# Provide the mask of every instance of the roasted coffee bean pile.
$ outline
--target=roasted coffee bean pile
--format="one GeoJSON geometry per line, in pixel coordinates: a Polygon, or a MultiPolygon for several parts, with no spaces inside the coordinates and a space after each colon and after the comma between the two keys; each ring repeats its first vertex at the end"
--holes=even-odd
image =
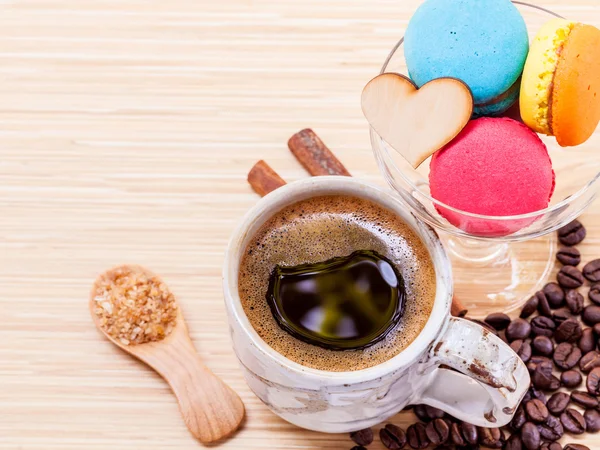
{"type": "MultiPolygon", "coordinates": [[[[582,444],[567,444],[563,446],[557,442],[565,436],[600,432],[600,259],[589,262],[580,270],[581,254],[575,247],[586,237],[586,229],[578,220],[557,231],[561,246],[556,258],[562,266],[557,276],[557,282],[549,283],[526,302],[518,318],[513,320],[504,313],[491,314],[483,321],[473,320],[485,327],[509,344],[527,366],[531,376],[531,385],[509,426],[502,429],[482,428],[456,420],[438,409],[423,405],[409,407],[419,420],[405,431],[390,423],[380,430],[379,437],[384,446],[391,450],[407,448],[416,449],[433,448],[439,450],[459,449],[472,450],[483,448],[514,450],[591,450],[582,444]],[[584,296],[586,284],[590,286],[586,301],[584,296]]],[[[373,430],[367,429],[350,435],[356,445],[352,450],[363,450],[375,440],[373,430]]]]}

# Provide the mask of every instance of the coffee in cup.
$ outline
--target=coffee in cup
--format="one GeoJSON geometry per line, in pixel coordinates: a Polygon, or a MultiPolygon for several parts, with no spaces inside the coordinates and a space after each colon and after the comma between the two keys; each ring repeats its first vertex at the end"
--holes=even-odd
{"type": "MultiPolygon", "coordinates": [[[[338,433],[357,431],[383,422],[410,404],[424,404],[440,409],[460,420],[482,427],[506,426],[529,386],[530,380],[526,366],[509,346],[493,334],[473,322],[451,316],[452,272],[447,255],[438,236],[428,225],[417,220],[395,196],[352,177],[311,177],[283,186],[262,199],[249,211],[231,238],[224,264],[223,287],[233,346],[246,381],[251,389],[275,414],[300,427],[323,432],[338,433]],[[348,312],[346,304],[336,315],[330,312],[340,305],[339,292],[353,296],[361,286],[371,289],[375,286],[375,308],[384,314],[352,327],[333,327],[327,324],[340,324],[348,312]],[[299,321],[297,311],[288,307],[302,287],[302,276],[309,276],[308,293],[322,292],[324,279],[326,295],[333,294],[332,304],[316,305],[323,320],[311,316],[307,322],[299,321]],[[351,345],[359,345],[365,330],[383,338],[369,346],[343,350],[309,344],[306,338],[349,339],[351,345]],[[304,335],[299,338],[280,327],[269,303],[283,305],[283,313],[304,335]],[[365,282],[355,275],[349,276],[356,265],[369,273],[365,282]],[[385,325],[399,311],[398,323],[389,331],[385,325]],[[293,295],[279,291],[291,286],[293,295]],[[404,283],[405,296],[402,300],[400,280],[404,283]]],[[[313,308],[303,308],[304,315],[313,308]]]]}
{"type": "Polygon", "coordinates": [[[245,314],[260,337],[278,353],[303,366],[324,371],[339,372],[357,371],[379,365],[399,354],[413,342],[423,329],[432,311],[436,293],[436,274],[429,252],[416,233],[397,214],[370,200],[348,195],[325,195],[302,200],[284,207],[265,222],[248,242],[240,264],[238,282],[239,295],[245,314]]]}

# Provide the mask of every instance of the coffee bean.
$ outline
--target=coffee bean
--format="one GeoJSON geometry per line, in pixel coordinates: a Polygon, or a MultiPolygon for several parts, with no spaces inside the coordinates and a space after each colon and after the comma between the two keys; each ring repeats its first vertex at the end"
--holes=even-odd
{"type": "Polygon", "coordinates": [[[430,443],[426,433],[426,429],[425,425],[421,423],[417,423],[409,426],[407,430],[407,439],[410,447],[414,449],[424,449],[428,447],[430,443]]]}
{"type": "Polygon", "coordinates": [[[373,431],[370,427],[356,432],[350,433],[350,438],[357,444],[361,446],[366,446],[370,445],[373,441],[374,437],[373,431]]]}
{"type": "Polygon", "coordinates": [[[592,326],[600,323],[600,306],[596,305],[590,305],[585,307],[582,314],[582,319],[585,324],[592,326]]]}
{"type": "Polygon", "coordinates": [[[359,445],[352,447],[352,449],[350,450],[367,450],[366,447],[362,446],[357,446],[359,445]]]}
{"type": "Polygon", "coordinates": [[[587,376],[586,384],[586,388],[588,392],[592,395],[599,396],[600,394],[600,368],[594,368],[587,376]]]}
{"type": "Polygon", "coordinates": [[[500,336],[496,329],[491,326],[485,322],[477,319],[469,318],[465,318],[470,321],[479,325],[485,329],[489,331],[496,336],[500,336]]]}
{"type": "Polygon", "coordinates": [[[434,419],[439,418],[443,418],[445,414],[444,412],[436,408],[426,405],[415,405],[413,411],[420,420],[424,422],[428,422],[434,419]]]}
{"type": "Polygon", "coordinates": [[[592,328],[594,332],[597,337],[600,337],[600,323],[596,324],[592,327],[592,328]]]}
{"type": "Polygon", "coordinates": [[[590,262],[584,266],[583,270],[583,274],[587,279],[593,283],[600,282],[600,259],[597,259],[590,262]]]}
{"type": "Polygon", "coordinates": [[[586,425],[585,421],[583,417],[576,409],[569,408],[561,414],[560,419],[564,429],[568,432],[576,435],[583,434],[586,430],[586,425]]]}
{"type": "Polygon", "coordinates": [[[509,437],[509,438],[504,448],[506,450],[522,450],[523,448],[523,443],[519,435],[518,434],[514,434],[509,437]]]}
{"type": "Polygon", "coordinates": [[[527,363],[531,357],[532,353],[532,349],[529,341],[524,341],[519,339],[512,342],[510,346],[521,359],[525,363],[527,363]]]}
{"type": "Polygon", "coordinates": [[[439,445],[444,443],[448,440],[450,431],[449,427],[443,419],[436,419],[427,424],[426,429],[426,433],[429,440],[431,444],[435,445],[439,445]]]}
{"type": "Polygon", "coordinates": [[[544,403],[537,399],[529,400],[525,405],[525,410],[529,420],[536,423],[540,423],[544,422],[547,418],[549,413],[547,408],[544,403]]]}
{"type": "Polygon", "coordinates": [[[600,283],[594,283],[596,284],[592,285],[588,294],[589,299],[594,303],[598,305],[600,305],[600,283]]]}
{"type": "Polygon", "coordinates": [[[539,301],[538,300],[537,296],[534,295],[526,302],[522,309],[520,316],[520,318],[525,319],[529,317],[537,310],[539,301]]]}
{"type": "Polygon", "coordinates": [[[567,444],[564,448],[563,450],[590,450],[590,448],[584,445],[578,444],[567,444]]]}
{"type": "Polygon", "coordinates": [[[387,424],[384,428],[381,429],[379,433],[381,441],[386,448],[392,450],[399,450],[405,447],[407,442],[407,438],[405,432],[399,427],[395,425],[391,424],[387,424]]]}
{"type": "Polygon", "coordinates": [[[487,316],[485,320],[486,323],[491,326],[495,329],[499,331],[506,329],[509,324],[510,324],[511,320],[509,316],[503,313],[494,313],[487,316]]]}
{"type": "Polygon", "coordinates": [[[463,438],[459,424],[455,423],[452,423],[450,429],[450,442],[455,445],[461,447],[465,445],[466,443],[465,439],[463,438]]]}
{"type": "Polygon", "coordinates": [[[579,391],[573,391],[571,394],[571,401],[576,404],[581,406],[586,409],[595,408],[599,405],[598,400],[587,392],[579,391]]]}
{"type": "Polygon", "coordinates": [[[529,337],[532,327],[526,320],[522,319],[516,319],[508,325],[506,332],[506,336],[510,342],[519,339],[523,340],[529,337]]]}
{"type": "Polygon", "coordinates": [[[543,443],[540,448],[540,450],[563,450],[562,445],[556,442],[549,442],[547,443],[543,443]]]}
{"type": "Polygon", "coordinates": [[[580,324],[577,320],[573,319],[569,319],[560,324],[556,330],[554,334],[554,338],[557,343],[568,342],[572,343],[574,342],[578,342],[582,335],[582,329],[580,324]]]}
{"type": "Polygon", "coordinates": [[[595,350],[584,355],[581,359],[579,363],[580,370],[585,373],[587,373],[596,368],[600,366],[600,353],[596,352],[595,350]]]}
{"type": "Polygon", "coordinates": [[[549,358],[544,356],[538,355],[533,355],[530,360],[530,362],[536,365],[539,364],[546,362],[550,362],[551,364],[552,360],[549,358]]]}
{"type": "Polygon", "coordinates": [[[478,434],[476,426],[465,422],[461,423],[461,429],[462,435],[464,439],[468,444],[475,445],[478,443],[478,434]]]}
{"type": "Polygon", "coordinates": [[[521,437],[524,447],[529,450],[535,450],[539,449],[540,443],[540,435],[538,427],[534,423],[528,422],[522,427],[521,433],[521,437]]]}
{"type": "Polygon", "coordinates": [[[563,436],[564,432],[564,428],[562,424],[558,418],[552,415],[549,415],[545,422],[539,426],[540,434],[543,439],[549,441],[554,441],[559,440],[563,436]]]}
{"type": "Polygon", "coordinates": [[[582,352],[584,354],[588,353],[596,349],[596,339],[592,328],[587,328],[582,331],[582,335],[578,342],[578,346],[582,352]]]}
{"type": "Polygon", "coordinates": [[[543,293],[545,294],[551,308],[555,309],[560,307],[563,305],[565,298],[565,293],[563,289],[556,283],[552,282],[545,285],[543,289],[543,293]]]}
{"type": "Polygon", "coordinates": [[[442,418],[445,416],[445,412],[440,409],[427,405],[425,405],[425,410],[428,417],[432,420],[438,418],[442,418]]]}
{"type": "Polygon", "coordinates": [[[545,336],[538,336],[534,338],[532,344],[532,348],[534,352],[540,355],[547,356],[551,356],[554,350],[554,345],[551,339],[545,336]]]}
{"type": "Polygon", "coordinates": [[[546,406],[549,412],[555,415],[560,415],[566,409],[569,404],[570,400],[570,396],[564,392],[560,392],[552,395],[548,401],[546,406]]]}
{"type": "Polygon", "coordinates": [[[571,313],[575,315],[579,315],[583,311],[584,305],[584,299],[583,295],[576,290],[569,290],[566,295],[566,304],[571,313]]]}
{"type": "Polygon", "coordinates": [[[530,329],[534,336],[544,335],[542,336],[552,337],[554,333],[556,326],[554,322],[549,317],[539,316],[534,318],[531,322],[530,329]]]}
{"type": "Polygon", "coordinates": [[[425,405],[414,405],[413,410],[414,413],[420,421],[428,422],[430,419],[427,414],[425,405]]]}
{"type": "Polygon", "coordinates": [[[552,314],[552,319],[553,319],[557,327],[559,326],[566,321],[573,318],[572,314],[568,308],[561,308],[557,310],[552,314]]]}
{"type": "Polygon", "coordinates": [[[595,433],[600,431],[600,413],[595,409],[589,409],[584,412],[584,419],[586,423],[586,429],[588,433],[595,433]]]}
{"type": "Polygon", "coordinates": [[[573,247],[561,247],[558,251],[556,256],[559,262],[564,265],[575,266],[579,265],[581,261],[581,253],[577,248],[573,247]]]}
{"type": "Polygon", "coordinates": [[[545,405],[547,401],[546,394],[545,396],[544,392],[532,386],[531,386],[528,391],[529,399],[526,401],[534,400],[536,399],[540,401],[545,405]]]}
{"type": "Polygon", "coordinates": [[[582,382],[582,374],[575,370],[569,370],[561,373],[561,381],[562,385],[568,388],[574,388],[579,386],[582,382]]]}
{"type": "Polygon", "coordinates": [[[586,236],[586,229],[578,220],[574,220],[574,221],[564,226],[558,230],[558,234],[559,240],[563,245],[568,246],[574,246],[578,244],[584,240],[586,236]]]}
{"type": "Polygon", "coordinates": [[[565,370],[569,370],[576,366],[579,363],[582,356],[582,353],[580,349],[569,343],[562,343],[557,345],[554,351],[553,359],[555,364],[561,369],[565,370]]]}
{"type": "Polygon", "coordinates": [[[552,313],[549,302],[546,295],[543,291],[539,291],[534,295],[537,297],[538,301],[538,311],[541,316],[550,317],[552,316],[552,313]]]}
{"type": "Polygon", "coordinates": [[[496,428],[489,428],[477,427],[478,433],[479,443],[484,446],[490,448],[502,448],[504,441],[504,437],[503,433],[500,429],[496,428]]]}
{"type": "Polygon", "coordinates": [[[525,400],[524,399],[517,409],[510,424],[511,430],[517,431],[521,429],[523,425],[527,422],[527,418],[523,404],[524,404],[525,400]]]}
{"type": "Polygon", "coordinates": [[[565,266],[558,272],[557,279],[560,286],[566,289],[575,289],[581,287],[584,283],[584,277],[581,271],[576,268],[572,266],[565,266]]]}
{"type": "MultiPolygon", "coordinates": [[[[541,363],[537,365],[537,366],[531,378],[533,384],[537,389],[548,390],[553,390],[559,388],[555,387],[554,378],[552,374],[552,370],[553,368],[551,363],[541,363]]],[[[559,387],[560,385],[560,383],[557,379],[559,387]]]]}

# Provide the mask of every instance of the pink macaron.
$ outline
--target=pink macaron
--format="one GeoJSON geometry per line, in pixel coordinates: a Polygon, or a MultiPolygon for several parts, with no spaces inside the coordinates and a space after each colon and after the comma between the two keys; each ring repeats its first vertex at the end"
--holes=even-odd
{"type": "MultiPolygon", "coordinates": [[[[555,188],[555,176],[547,148],[538,135],[521,123],[509,118],[481,118],[470,122],[456,138],[433,156],[430,166],[430,187],[433,198],[460,211],[487,216],[511,216],[531,213],[547,208],[555,188]]],[[[531,224],[538,217],[514,220],[480,219],[438,206],[437,211],[455,226],[471,234],[481,236],[504,236],[515,232],[531,224]]]]}

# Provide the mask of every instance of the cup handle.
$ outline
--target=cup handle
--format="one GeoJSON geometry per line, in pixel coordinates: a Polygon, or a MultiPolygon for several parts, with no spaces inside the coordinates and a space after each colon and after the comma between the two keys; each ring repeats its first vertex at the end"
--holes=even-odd
{"type": "Polygon", "coordinates": [[[489,331],[470,321],[452,317],[447,327],[432,345],[427,359],[423,362],[425,370],[429,372],[429,382],[415,403],[426,404],[443,410],[460,420],[482,427],[499,427],[507,425],[512,418],[520,402],[530,386],[530,376],[525,365],[514,351],[505,343],[489,331]],[[441,364],[456,370],[454,371],[440,367],[441,364]]]}

